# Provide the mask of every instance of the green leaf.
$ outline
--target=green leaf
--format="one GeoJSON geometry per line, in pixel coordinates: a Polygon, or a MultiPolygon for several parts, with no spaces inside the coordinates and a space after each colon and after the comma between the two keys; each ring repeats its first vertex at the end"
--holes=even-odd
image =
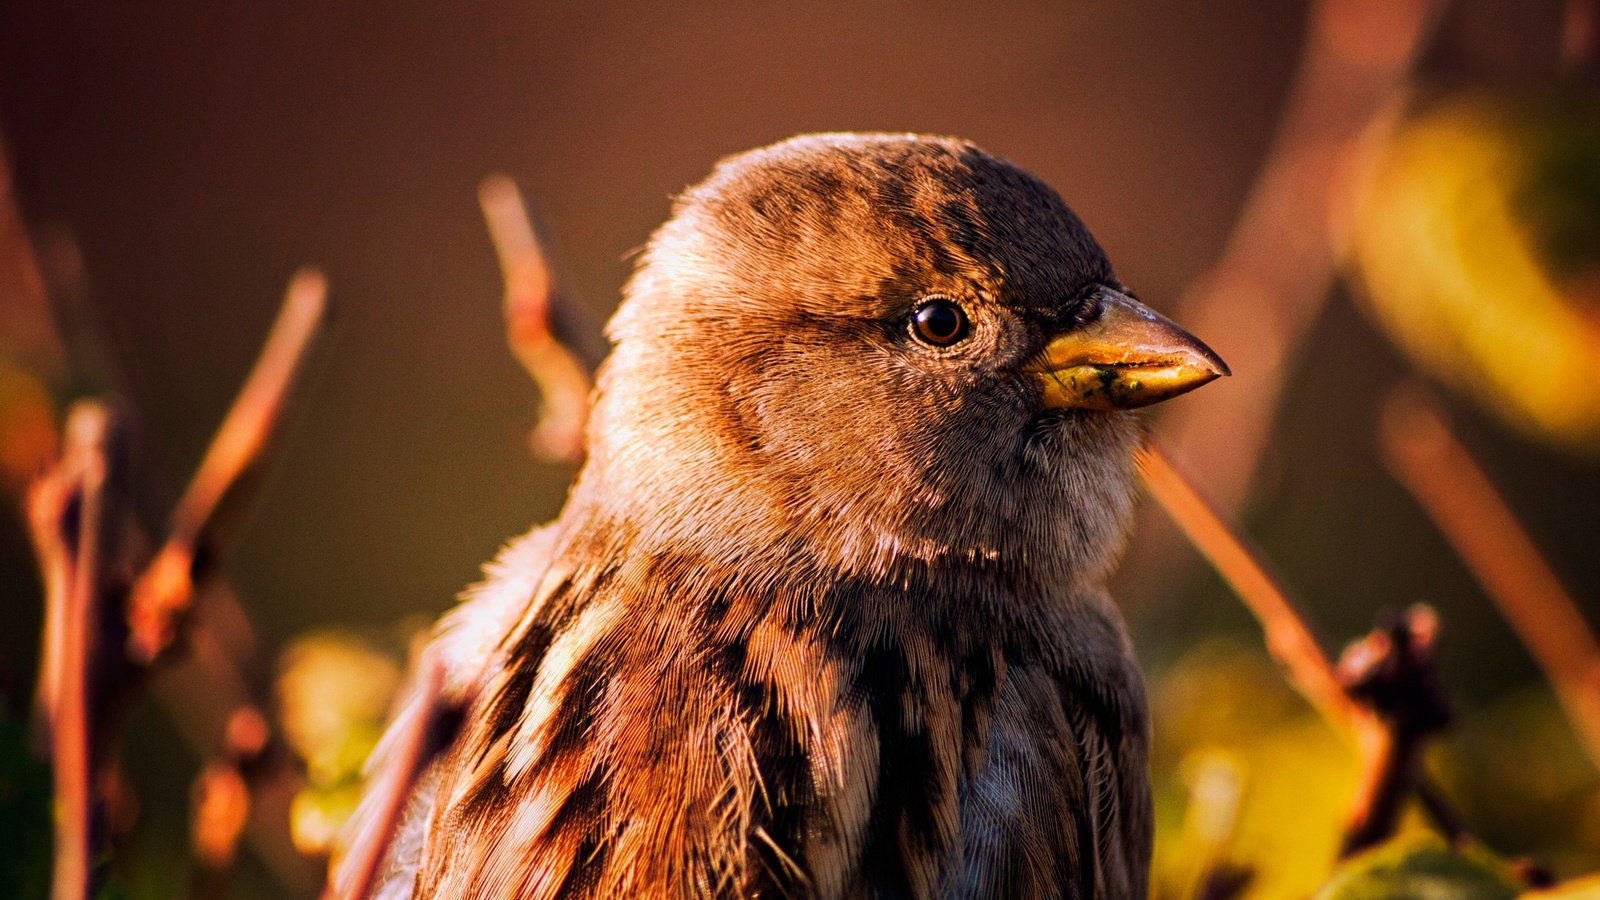
{"type": "Polygon", "coordinates": [[[1487,851],[1476,848],[1456,850],[1435,834],[1403,836],[1345,861],[1316,895],[1316,900],[1515,900],[1521,888],[1507,866],[1487,851]]]}

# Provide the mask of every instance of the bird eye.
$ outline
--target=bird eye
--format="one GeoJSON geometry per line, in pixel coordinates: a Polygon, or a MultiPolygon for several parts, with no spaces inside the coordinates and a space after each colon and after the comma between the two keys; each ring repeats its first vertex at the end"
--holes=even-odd
{"type": "Polygon", "coordinates": [[[944,298],[934,298],[926,302],[917,309],[913,318],[913,329],[917,337],[929,344],[942,347],[951,345],[965,337],[969,329],[968,319],[962,309],[952,301],[944,298]]]}

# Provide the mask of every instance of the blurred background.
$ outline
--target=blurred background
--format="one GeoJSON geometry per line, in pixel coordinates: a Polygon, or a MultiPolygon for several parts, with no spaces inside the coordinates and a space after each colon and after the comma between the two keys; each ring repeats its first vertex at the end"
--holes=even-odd
{"type": "MultiPolygon", "coordinates": [[[[1412,603],[1432,603],[1443,621],[1439,667],[1460,715],[1429,761],[1475,834],[1505,856],[1531,855],[1564,878],[1600,868],[1600,779],[1530,654],[1410,494],[1389,474],[1377,438],[1390,389],[1420,374],[1440,388],[1454,426],[1592,622],[1600,618],[1600,276],[1600,118],[1595,115],[1592,5],[1564,0],[1002,3],[637,4],[280,2],[275,4],[10,0],[0,5],[0,123],[17,219],[32,234],[45,294],[71,310],[67,362],[51,361],[15,278],[0,299],[0,442],[12,460],[0,530],[0,690],[11,732],[27,719],[38,656],[42,596],[16,497],[48,438],[38,425],[80,394],[115,391],[136,411],[137,511],[157,531],[247,372],[294,269],[312,263],[328,275],[335,319],[253,511],[232,543],[225,570],[260,643],[264,684],[318,649],[389,687],[410,630],[443,610],[506,538],[557,514],[574,468],[527,452],[538,394],[506,348],[499,272],[475,194],[486,174],[508,173],[527,195],[563,289],[558,330],[593,357],[635,250],[668,212],[669,199],[726,154],[811,130],[909,130],[963,135],[1039,174],[1083,217],[1138,295],[1202,335],[1233,365],[1234,376],[1151,417],[1184,469],[1242,520],[1335,648],[1412,603]]],[[[1278,675],[1251,617],[1149,503],[1116,586],[1153,685],[1160,832],[1156,881],[1163,896],[1183,896],[1215,854],[1256,868],[1250,897],[1307,896],[1330,870],[1354,773],[1350,752],[1278,675]],[[1239,795],[1215,828],[1192,816],[1196,790],[1239,795]]],[[[178,704],[142,698],[127,713],[121,756],[134,811],[120,827],[114,877],[128,896],[171,897],[200,889],[188,857],[191,784],[209,752],[178,704]]],[[[225,890],[242,897],[312,896],[316,869],[272,863],[248,844],[225,890]]],[[[37,773],[21,760],[6,761],[13,800],[37,773]]]]}

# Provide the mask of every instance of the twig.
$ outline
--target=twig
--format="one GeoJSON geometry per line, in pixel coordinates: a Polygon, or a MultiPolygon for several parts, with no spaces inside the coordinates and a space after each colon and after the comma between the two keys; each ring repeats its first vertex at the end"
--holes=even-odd
{"type": "Polygon", "coordinates": [[[1397,390],[1385,404],[1379,433],[1385,458],[1398,481],[1413,495],[1521,639],[1551,684],[1590,759],[1600,768],[1600,645],[1578,606],[1479,465],[1474,461],[1426,393],[1414,388],[1397,390]]]}
{"type": "MultiPolygon", "coordinates": [[[[248,829],[255,848],[286,888],[314,882],[314,866],[293,852],[283,826],[299,780],[286,753],[265,733],[258,747],[247,754],[238,732],[242,714],[262,708],[261,693],[241,669],[241,661],[256,656],[256,644],[249,620],[235,594],[220,582],[205,591],[207,610],[192,616],[197,581],[215,564],[229,512],[243,504],[283,422],[287,405],[305,376],[312,348],[328,322],[327,284],[320,272],[305,268],[291,279],[280,311],[257,360],[174,511],[169,539],[137,581],[129,605],[129,655],[147,664],[175,663],[186,675],[163,680],[157,695],[180,724],[195,718],[197,708],[213,709],[206,722],[186,728],[190,743],[202,757],[212,751],[218,731],[223,731],[227,774],[214,763],[215,778],[196,787],[222,800],[231,794],[244,805],[238,810],[223,801],[195,809],[197,816],[212,813],[208,846],[197,846],[202,863],[220,881],[239,835],[231,829],[248,829]],[[191,652],[180,662],[168,653],[181,629],[191,652]]],[[[196,838],[204,836],[197,820],[196,838]]]]}
{"type": "Polygon", "coordinates": [[[415,687],[392,723],[386,741],[393,741],[391,753],[367,790],[373,817],[362,825],[323,896],[323,900],[364,900],[370,894],[416,783],[427,766],[454,738],[453,720],[458,720],[460,707],[443,699],[444,667],[425,649],[418,659],[415,687]]]}
{"type": "MultiPolygon", "coordinates": [[[[535,454],[550,460],[576,461],[582,458],[592,381],[584,364],[550,329],[554,279],[518,186],[506,175],[491,175],[479,185],[479,202],[500,263],[505,288],[504,305],[508,345],[540,391],[540,410],[530,443],[535,454]]],[[[325,891],[324,900],[359,900],[370,894],[417,780],[429,763],[454,737],[450,720],[459,716],[460,707],[442,698],[443,668],[426,650],[417,663],[417,685],[390,726],[385,742],[393,743],[367,791],[372,817],[363,822],[325,891]]]]}
{"type": "Polygon", "coordinates": [[[327,320],[326,281],[320,273],[309,269],[298,272],[290,282],[282,307],[258,361],[230,409],[172,515],[171,530],[166,543],[136,581],[129,603],[129,654],[141,663],[151,664],[172,645],[181,619],[190,607],[199,565],[214,555],[222,515],[259,464],[281,420],[289,395],[305,371],[309,348],[327,320]]]}
{"type": "Polygon", "coordinates": [[[1261,623],[1269,652],[1283,666],[1296,688],[1330,723],[1347,728],[1365,713],[1350,700],[1305,616],[1257,552],[1231,527],[1216,508],[1196,491],[1191,482],[1178,472],[1164,452],[1149,442],[1138,457],[1139,467],[1149,491],[1200,552],[1206,557],[1261,623]]]}
{"type": "Polygon", "coordinates": [[[1440,19],[1447,0],[1322,0],[1312,5],[1305,48],[1272,150],[1260,169],[1221,258],[1211,270],[1193,282],[1178,305],[1176,318],[1208,339],[1239,376],[1174,409],[1162,423],[1168,446],[1206,475],[1205,488],[1224,510],[1236,510],[1251,482],[1297,350],[1320,313],[1333,282],[1340,223],[1330,213],[1339,174],[1358,138],[1388,118],[1413,64],[1440,19]],[[1228,435],[1219,437],[1214,424],[1228,421],[1228,435]]]}
{"type": "Polygon", "coordinates": [[[1430,717],[1435,708],[1423,705],[1389,707],[1383,696],[1371,694],[1365,681],[1373,672],[1384,673],[1386,690],[1425,693],[1431,684],[1430,658],[1412,652],[1432,647],[1432,624],[1420,639],[1425,621],[1415,611],[1405,625],[1418,631],[1403,638],[1389,635],[1390,650],[1382,652],[1368,644],[1365,660],[1347,655],[1346,672],[1337,672],[1314,634],[1303,611],[1266,567],[1263,558],[1175,468],[1163,450],[1148,443],[1139,456],[1139,468],[1153,497],[1245,603],[1264,629],[1268,650],[1285,669],[1292,684],[1330,724],[1353,737],[1360,765],[1359,786],[1348,816],[1346,849],[1351,851],[1393,831],[1393,812],[1408,791],[1414,789],[1437,824],[1453,841],[1465,838],[1465,831],[1437,788],[1414,766],[1419,737],[1438,729],[1430,717]]]}
{"type": "MultiPolygon", "coordinates": [[[[131,675],[151,670],[175,637],[189,607],[199,570],[215,559],[225,511],[241,502],[246,476],[260,467],[264,451],[282,417],[284,403],[304,369],[309,345],[325,319],[325,284],[318,273],[297,274],[260,360],[225,421],[173,517],[173,535],[141,577],[127,604],[127,621],[110,622],[94,634],[102,643],[78,655],[63,652],[85,626],[65,618],[79,607],[66,599],[83,568],[73,557],[59,525],[50,527],[48,510],[76,502],[71,486],[58,476],[40,480],[30,494],[29,508],[35,548],[46,586],[45,648],[39,681],[40,733],[55,753],[76,740],[70,733],[58,735],[72,679],[98,679],[132,663],[131,675]]],[[[211,704],[194,702],[194,697],[219,700],[226,711],[247,703],[254,692],[220,635],[212,634],[215,622],[190,621],[189,636],[203,651],[196,660],[208,675],[190,682],[191,698],[174,702],[168,689],[159,693],[180,724],[211,704]]],[[[102,517],[126,538],[121,553],[100,553],[104,565],[126,569],[142,543],[143,531],[130,510],[119,509],[102,517]]],[[[113,696],[97,696],[86,712],[91,753],[104,753],[111,741],[99,731],[112,716],[113,696]]],[[[280,790],[286,764],[279,758],[277,764],[250,768],[247,784],[273,786],[272,803],[281,808],[290,791],[280,790]]],[[[267,861],[287,886],[304,880],[270,847],[254,818],[251,830],[267,861]]],[[[212,601],[249,643],[248,624],[230,592],[216,590],[212,601]]],[[[215,742],[209,727],[205,737],[188,736],[202,754],[215,742]]],[[[112,608],[105,583],[93,586],[98,606],[112,608]]],[[[78,455],[68,450],[57,470],[72,470],[78,455]]],[[[117,686],[125,695],[140,678],[118,680],[117,686]]],[[[121,611],[125,582],[118,587],[115,608],[121,611]]],[[[56,883],[74,885],[75,869],[56,883]]]]}
{"type": "MultiPolygon", "coordinates": [[[[70,332],[74,317],[58,321],[63,293],[76,301],[82,294],[82,263],[73,244],[61,235],[36,245],[15,202],[4,146],[0,142],[0,297],[0,345],[44,384],[60,386],[71,374],[103,385],[118,380],[107,371],[103,354],[83,354],[83,344],[99,345],[91,328],[70,332]]],[[[31,487],[24,503],[45,589],[45,622],[36,704],[36,734],[45,753],[51,752],[61,691],[63,643],[74,630],[63,625],[73,561],[62,524],[77,485],[59,474],[71,466],[59,453],[53,417],[43,416],[37,455],[56,475],[35,479],[40,466],[13,452],[4,461],[12,467],[0,474],[1,487],[27,482],[31,487]]],[[[218,652],[197,652],[178,669],[197,670],[193,678],[169,678],[157,687],[158,697],[201,756],[213,745],[223,716],[201,724],[199,710],[236,708],[258,693],[241,673],[241,658],[254,652],[248,621],[236,598],[220,579],[213,579],[205,617],[189,623],[191,643],[218,652]]],[[[309,862],[295,854],[281,825],[297,780],[284,755],[274,753],[267,764],[251,767],[250,782],[257,795],[249,832],[257,850],[288,892],[315,881],[309,862]]],[[[124,624],[120,619],[107,625],[90,657],[99,657],[116,678],[127,664],[122,653],[124,624]]],[[[142,525],[129,508],[107,517],[123,540],[122,556],[132,557],[147,546],[142,525]]],[[[206,544],[214,542],[209,523],[220,500],[212,499],[212,514],[191,506],[186,529],[192,557],[205,555],[206,544]]],[[[105,755],[107,742],[96,734],[88,752],[105,755]]],[[[86,672],[81,677],[106,678],[107,672],[86,672]]],[[[315,286],[313,279],[300,279],[299,287],[315,286]]],[[[107,710],[89,709],[90,716],[103,716],[107,710]]],[[[109,703],[110,697],[96,696],[96,705],[109,703]]],[[[216,476],[212,484],[230,479],[216,476]]]]}
{"type": "Polygon", "coordinates": [[[55,850],[52,895],[56,900],[82,900],[91,894],[96,818],[93,790],[97,728],[94,689],[107,563],[115,559],[116,549],[112,541],[115,501],[110,495],[118,425],[112,412],[103,405],[85,402],[72,409],[65,432],[62,460],[31,487],[28,497],[29,522],[37,552],[47,574],[47,641],[41,661],[41,693],[55,787],[55,850]]]}
{"type": "MultiPolygon", "coordinates": [[[[93,853],[92,754],[90,671],[97,632],[105,489],[110,465],[106,457],[111,427],[109,411],[97,406],[83,406],[73,411],[66,434],[66,461],[76,486],[76,545],[72,556],[60,625],[59,659],[52,665],[58,689],[52,714],[52,763],[56,802],[56,841],[52,894],[58,900],[89,897],[93,853]]],[[[55,527],[66,526],[65,516],[55,527]]]]}
{"type": "MultiPolygon", "coordinates": [[[[82,481],[80,465],[81,450],[75,448],[73,453],[57,461],[56,466],[30,484],[25,501],[25,509],[31,543],[38,563],[44,590],[44,618],[39,675],[37,680],[35,707],[37,734],[41,741],[41,750],[48,754],[56,726],[55,718],[59,709],[63,675],[62,668],[68,634],[65,619],[69,609],[69,593],[73,579],[73,563],[64,528],[68,509],[82,481]]],[[[78,433],[84,426],[69,422],[69,432],[78,433]]]]}
{"type": "Polygon", "coordinates": [[[523,198],[514,181],[503,174],[486,177],[479,189],[480,205],[501,266],[505,286],[504,311],[511,350],[539,388],[541,401],[537,424],[530,439],[535,452],[546,459],[571,461],[581,459],[591,380],[583,363],[551,332],[550,320],[553,292],[553,280],[546,256],[532,227],[523,198]]]}
{"type": "MultiPolygon", "coordinates": [[[[1438,627],[1437,614],[1429,607],[1420,604],[1407,611],[1403,618],[1349,645],[1339,661],[1338,673],[1347,693],[1378,717],[1381,727],[1362,727],[1360,782],[1347,821],[1341,855],[1346,857],[1381,842],[1395,832],[1405,799],[1416,795],[1422,782],[1421,753],[1427,740],[1448,726],[1453,714],[1434,673],[1434,649],[1438,627]]],[[[1458,820],[1451,814],[1441,828],[1453,841],[1461,838],[1458,820]]],[[[1430,785],[1430,807],[1442,799],[1430,785]]]]}

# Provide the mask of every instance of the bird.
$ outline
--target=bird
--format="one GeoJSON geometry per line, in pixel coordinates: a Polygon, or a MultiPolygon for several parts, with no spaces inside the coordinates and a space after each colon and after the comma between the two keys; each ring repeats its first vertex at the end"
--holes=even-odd
{"type": "Polygon", "coordinates": [[[584,461],[558,518],[510,543],[434,629],[430,650],[443,668],[443,693],[464,703],[459,729],[415,783],[373,890],[381,898],[1143,898],[1152,840],[1148,713],[1141,673],[1106,581],[1124,544],[1136,492],[1133,456],[1145,429],[1134,411],[1230,373],[1205,343],[1140,302],[1116,276],[1104,251],[1055,191],[1025,170],[962,139],[914,134],[808,134],[728,157],[681,195],[642,251],[607,331],[613,349],[598,371],[584,461]]]}

